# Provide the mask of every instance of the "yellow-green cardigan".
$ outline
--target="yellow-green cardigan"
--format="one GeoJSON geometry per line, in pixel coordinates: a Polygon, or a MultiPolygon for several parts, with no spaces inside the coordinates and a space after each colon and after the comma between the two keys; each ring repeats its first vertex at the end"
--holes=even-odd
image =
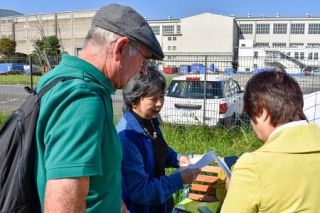
{"type": "Polygon", "coordinates": [[[266,212],[279,213],[284,212],[288,213],[297,212],[320,212],[320,127],[313,124],[309,124],[305,121],[298,121],[289,123],[282,126],[280,130],[276,129],[262,147],[251,153],[242,154],[232,171],[232,175],[230,185],[222,209],[221,213],[266,212]]]}

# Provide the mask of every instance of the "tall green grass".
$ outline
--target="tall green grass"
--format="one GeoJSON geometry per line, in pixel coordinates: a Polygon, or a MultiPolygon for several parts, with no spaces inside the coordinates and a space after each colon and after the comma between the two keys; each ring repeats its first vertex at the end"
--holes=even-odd
{"type": "Polygon", "coordinates": [[[256,137],[253,131],[249,125],[244,124],[240,126],[229,127],[225,127],[219,126],[212,128],[201,126],[178,126],[166,124],[161,126],[165,138],[169,146],[175,150],[183,154],[187,154],[191,152],[198,154],[202,154],[211,150],[215,150],[218,155],[223,156],[235,155],[238,156],[245,152],[252,151],[258,148],[261,144],[256,137]]]}
{"type": "MultiPolygon", "coordinates": [[[[25,85],[30,84],[30,77],[29,75],[13,74],[11,75],[0,75],[0,84],[4,85],[11,84],[20,84],[25,85]]],[[[37,84],[37,83],[41,76],[33,76],[33,84],[37,84]]]]}

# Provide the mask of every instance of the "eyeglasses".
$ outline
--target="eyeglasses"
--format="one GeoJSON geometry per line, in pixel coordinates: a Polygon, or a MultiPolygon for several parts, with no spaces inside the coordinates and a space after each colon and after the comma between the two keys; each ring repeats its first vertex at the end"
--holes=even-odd
{"type": "Polygon", "coordinates": [[[134,40],[131,40],[130,45],[131,43],[131,45],[136,51],[138,53],[144,58],[144,60],[142,64],[142,69],[144,70],[146,67],[151,61],[149,58],[150,57],[145,55],[140,51],[142,50],[139,50],[138,46],[134,40]]]}

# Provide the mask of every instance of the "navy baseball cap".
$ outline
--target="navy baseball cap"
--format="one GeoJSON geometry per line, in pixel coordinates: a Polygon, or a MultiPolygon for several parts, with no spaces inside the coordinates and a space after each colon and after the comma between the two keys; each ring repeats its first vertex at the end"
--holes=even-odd
{"type": "Polygon", "coordinates": [[[117,4],[111,4],[99,9],[93,18],[92,23],[93,26],[101,27],[102,28],[123,36],[126,36],[141,43],[146,46],[152,51],[151,59],[161,60],[165,57],[158,41],[151,28],[145,19],[133,9],[130,7],[124,6],[117,4]]]}

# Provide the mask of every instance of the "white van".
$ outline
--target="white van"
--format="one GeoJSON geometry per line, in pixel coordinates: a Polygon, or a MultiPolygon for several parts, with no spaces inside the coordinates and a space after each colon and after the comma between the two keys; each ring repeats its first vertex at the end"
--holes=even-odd
{"type": "Polygon", "coordinates": [[[228,76],[217,75],[213,74],[195,74],[191,75],[186,75],[175,77],[172,80],[166,91],[164,104],[160,114],[161,118],[163,122],[178,124],[201,125],[214,126],[221,122],[222,124],[229,123],[239,118],[243,110],[243,93],[237,81],[228,76]]]}

